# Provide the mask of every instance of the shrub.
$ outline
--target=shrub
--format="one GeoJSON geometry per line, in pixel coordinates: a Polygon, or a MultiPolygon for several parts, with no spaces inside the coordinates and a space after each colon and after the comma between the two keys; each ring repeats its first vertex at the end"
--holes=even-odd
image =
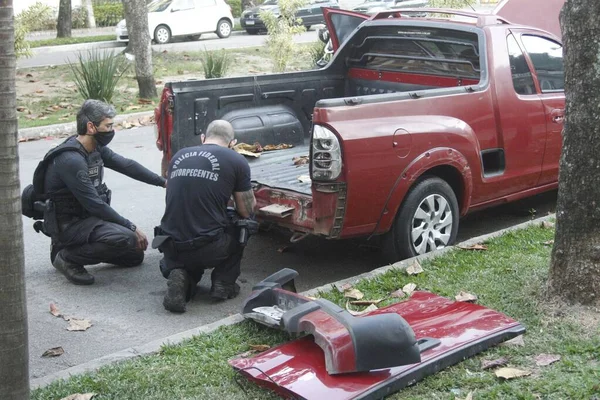
{"type": "Polygon", "coordinates": [[[98,2],[94,1],[93,6],[95,20],[98,27],[106,27],[115,26],[120,20],[124,19],[124,10],[122,2],[98,2]]]}
{"type": "Polygon", "coordinates": [[[53,8],[38,1],[17,15],[17,17],[25,28],[29,31],[52,30],[56,29],[57,19],[57,13],[53,8]]]}
{"type": "Polygon", "coordinates": [[[17,58],[25,56],[27,57],[31,56],[31,53],[29,44],[26,40],[26,35],[28,31],[26,27],[22,22],[18,16],[14,21],[14,26],[15,44],[14,42],[15,49],[15,53],[17,58]]]}
{"type": "Polygon", "coordinates": [[[238,18],[241,16],[242,8],[242,1],[240,0],[226,0],[226,2],[231,8],[232,14],[234,18],[238,18]]]}
{"type": "Polygon", "coordinates": [[[206,79],[216,78],[220,78],[225,76],[231,64],[231,58],[230,54],[223,50],[219,51],[209,51],[205,49],[203,53],[200,58],[203,67],[204,73],[206,79]]]}
{"type": "Polygon", "coordinates": [[[280,12],[280,16],[276,16],[270,11],[260,11],[260,18],[263,20],[268,31],[268,37],[266,42],[275,71],[280,72],[285,71],[288,63],[296,51],[296,46],[292,36],[305,32],[305,28],[302,24],[302,20],[296,17],[297,10],[305,4],[307,0],[280,0],[278,3],[280,12]]]}
{"type": "Polygon", "coordinates": [[[89,99],[96,99],[111,103],[115,88],[118,82],[129,66],[125,58],[121,55],[103,51],[99,49],[88,50],[86,58],[80,51],[78,54],[78,63],[68,63],[73,73],[74,80],[80,94],[84,100],[89,99]]]}
{"type": "Polygon", "coordinates": [[[319,40],[309,46],[307,50],[310,57],[314,65],[324,56],[325,52],[326,43],[323,42],[319,40]]]}
{"type": "Polygon", "coordinates": [[[77,7],[72,9],[72,27],[73,29],[77,29],[86,28],[87,26],[87,9],[84,7],[77,7]]]}

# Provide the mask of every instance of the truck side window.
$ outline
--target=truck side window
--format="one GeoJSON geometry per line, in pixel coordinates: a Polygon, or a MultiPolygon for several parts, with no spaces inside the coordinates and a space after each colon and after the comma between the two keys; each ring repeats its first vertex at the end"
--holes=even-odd
{"type": "Polygon", "coordinates": [[[534,66],[542,93],[553,92],[559,92],[564,90],[564,69],[562,49],[561,45],[548,39],[537,36],[527,35],[523,35],[521,39],[526,50],[529,55],[534,66]]]}
{"type": "Polygon", "coordinates": [[[531,72],[528,66],[524,55],[512,33],[507,38],[508,51],[513,83],[514,88],[517,93],[523,95],[536,94],[535,87],[531,72]]]}

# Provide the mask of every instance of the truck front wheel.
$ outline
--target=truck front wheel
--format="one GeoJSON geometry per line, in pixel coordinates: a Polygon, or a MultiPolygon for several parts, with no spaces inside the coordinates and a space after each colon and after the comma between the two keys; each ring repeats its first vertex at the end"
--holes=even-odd
{"type": "Polygon", "coordinates": [[[459,213],[458,204],[455,193],[447,182],[437,177],[430,176],[422,179],[409,191],[397,215],[392,228],[385,236],[383,249],[384,255],[389,262],[393,262],[423,254],[452,245],[456,239],[459,221],[459,213]]]}

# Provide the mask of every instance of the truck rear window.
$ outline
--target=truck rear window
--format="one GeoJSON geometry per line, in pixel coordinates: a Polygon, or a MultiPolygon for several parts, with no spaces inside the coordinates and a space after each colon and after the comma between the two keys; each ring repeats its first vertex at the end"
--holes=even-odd
{"type": "Polygon", "coordinates": [[[444,29],[417,27],[395,26],[364,33],[358,42],[354,46],[347,61],[350,67],[357,67],[380,70],[420,74],[473,78],[480,79],[480,55],[478,43],[478,37],[476,33],[444,29]]]}

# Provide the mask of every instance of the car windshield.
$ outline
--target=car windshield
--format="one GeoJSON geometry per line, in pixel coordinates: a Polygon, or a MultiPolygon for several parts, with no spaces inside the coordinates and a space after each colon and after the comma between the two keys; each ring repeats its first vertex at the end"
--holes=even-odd
{"type": "Polygon", "coordinates": [[[148,11],[151,12],[160,12],[165,10],[172,2],[172,0],[153,0],[148,6],[148,11]]]}

